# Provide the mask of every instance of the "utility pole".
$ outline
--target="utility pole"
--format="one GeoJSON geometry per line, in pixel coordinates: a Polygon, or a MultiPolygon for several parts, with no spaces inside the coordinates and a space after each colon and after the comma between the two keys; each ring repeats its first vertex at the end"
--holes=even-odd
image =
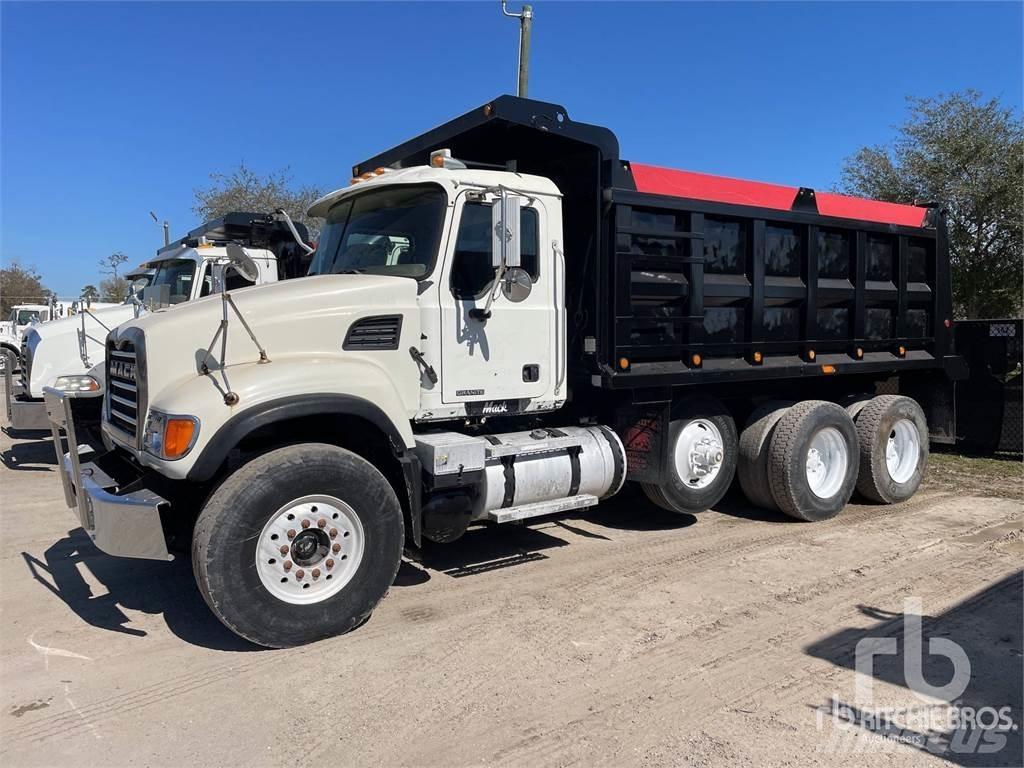
{"type": "MultiPolygon", "coordinates": [[[[162,223],[164,244],[166,247],[169,243],[169,223],[166,219],[162,223]]],[[[154,211],[149,211],[150,215],[156,223],[160,223],[158,218],[154,211]]]]}
{"type": "Polygon", "coordinates": [[[505,16],[519,19],[520,25],[519,52],[518,77],[518,88],[517,95],[522,98],[527,98],[528,92],[529,59],[532,27],[533,10],[531,5],[524,4],[519,14],[507,11],[506,0],[502,0],[502,11],[505,16]]]}

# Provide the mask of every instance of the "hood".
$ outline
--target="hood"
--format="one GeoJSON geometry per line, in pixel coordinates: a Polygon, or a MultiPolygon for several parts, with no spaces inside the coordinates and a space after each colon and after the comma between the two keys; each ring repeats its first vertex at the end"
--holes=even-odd
{"type": "MultiPolygon", "coordinates": [[[[232,300],[273,363],[301,360],[303,364],[346,354],[341,348],[350,325],[360,318],[383,314],[403,314],[402,336],[419,339],[418,282],[404,277],[369,275],[319,275],[230,291],[232,300]]],[[[145,344],[143,369],[150,402],[158,398],[163,389],[201,375],[203,362],[214,372],[220,368],[221,342],[207,355],[222,318],[222,302],[219,294],[154,312],[117,328],[115,343],[145,344]]],[[[260,353],[237,316],[229,307],[225,367],[258,362],[260,353]]]]}
{"type": "Polygon", "coordinates": [[[58,376],[88,373],[89,368],[104,360],[106,338],[109,332],[120,324],[134,318],[134,307],[130,305],[112,305],[105,308],[95,309],[70,317],[30,326],[24,333],[24,344],[28,352],[28,372],[29,394],[33,397],[43,397],[43,387],[52,385],[58,376]],[[86,355],[89,365],[83,363],[80,345],[79,334],[83,327],[84,320],[86,355]]]}

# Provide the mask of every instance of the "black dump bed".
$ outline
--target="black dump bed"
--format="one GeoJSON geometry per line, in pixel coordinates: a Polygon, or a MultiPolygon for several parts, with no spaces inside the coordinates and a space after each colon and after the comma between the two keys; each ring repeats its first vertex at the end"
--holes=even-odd
{"type": "Polygon", "coordinates": [[[617,137],[607,129],[572,121],[560,105],[504,96],[353,167],[353,176],[380,166],[402,167],[427,163],[432,150],[447,148],[459,159],[508,167],[553,178],[563,192],[570,369],[576,381],[588,380],[604,388],[627,389],[847,374],[884,375],[935,368],[960,376],[963,363],[950,355],[951,292],[945,222],[940,208],[869,201],[803,188],[737,180],[631,163],[620,158],[617,137]]]}

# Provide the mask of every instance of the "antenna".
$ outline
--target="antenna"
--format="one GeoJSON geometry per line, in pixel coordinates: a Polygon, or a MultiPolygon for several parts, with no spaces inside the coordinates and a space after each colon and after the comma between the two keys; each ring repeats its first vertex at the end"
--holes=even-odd
{"type": "MultiPolygon", "coordinates": [[[[163,232],[164,246],[167,246],[169,243],[169,223],[166,219],[162,222],[163,232]]],[[[151,210],[149,213],[155,223],[160,223],[158,218],[154,211],[151,210]]]]}
{"type": "Polygon", "coordinates": [[[518,79],[518,88],[517,95],[522,98],[526,98],[528,89],[529,58],[532,28],[533,10],[531,5],[524,4],[518,14],[507,11],[506,0],[501,0],[502,12],[505,16],[519,19],[520,25],[518,79]]]}

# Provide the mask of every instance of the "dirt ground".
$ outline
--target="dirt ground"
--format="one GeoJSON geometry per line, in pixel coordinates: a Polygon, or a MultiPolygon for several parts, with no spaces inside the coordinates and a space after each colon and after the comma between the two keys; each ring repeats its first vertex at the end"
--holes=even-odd
{"type": "MultiPolygon", "coordinates": [[[[802,524],[749,507],[736,495],[699,517],[664,514],[630,491],[594,510],[522,526],[470,531],[458,544],[429,549],[420,562],[404,562],[393,588],[366,625],[350,635],[294,650],[264,651],[237,640],[210,615],[193,585],[189,563],[118,560],[96,551],[64,504],[50,442],[1,436],[0,597],[0,758],[5,766],[276,765],[397,766],[586,765],[705,766],[904,765],[1019,765],[1021,761],[1022,595],[1024,524],[1020,462],[935,455],[926,486],[907,504],[891,507],[855,504],[826,524],[802,524]],[[952,731],[940,723],[885,741],[879,725],[847,726],[832,720],[832,707],[857,704],[854,648],[865,637],[895,638],[901,654],[878,657],[869,679],[874,706],[921,708],[905,678],[906,598],[920,598],[924,638],[951,640],[964,649],[972,670],[960,705],[1011,707],[1015,727],[994,752],[945,748],[952,731]],[[908,735],[929,737],[937,755],[908,743],[908,735]]],[[[924,654],[923,675],[935,687],[952,678],[947,657],[924,654]]]]}

